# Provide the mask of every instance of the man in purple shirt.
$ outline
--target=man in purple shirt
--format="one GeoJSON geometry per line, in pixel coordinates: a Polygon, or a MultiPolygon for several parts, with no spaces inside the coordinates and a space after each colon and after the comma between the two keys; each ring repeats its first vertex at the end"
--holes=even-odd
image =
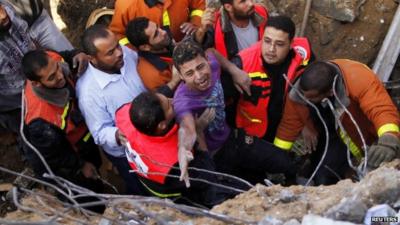
{"type": "Polygon", "coordinates": [[[181,171],[181,175],[180,179],[185,181],[187,186],[190,186],[188,176],[187,165],[193,158],[192,150],[197,140],[198,148],[204,151],[209,151],[212,155],[216,164],[217,170],[241,176],[246,178],[250,173],[265,174],[265,172],[276,173],[284,173],[288,178],[293,179],[296,173],[296,169],[287,152],[281,151],[269,143],[252,136],[246,136],[243,130],[231,130],[228,126],[225,119],[223,91],[220,80],[220,66],[217,61],[221,62],[221,67],[229,72],[232,76],[233,81],[240,91],[248,90],[247,81],[236,67],[229,63],[224,61],[222,56],[215,51],[209,49],[206,54],[198,44],[190,40],[186,40],[177,45],[174,51],[173,56],[174,63],[183,81],[178,87],[174,96],[173,105],[179,125],[180,123],[178,157],[181,171]],[[196,132],[197,128],[195,121],[196,117],[206,110],[213,115],[208,127],[202,132],[196,132]]]}

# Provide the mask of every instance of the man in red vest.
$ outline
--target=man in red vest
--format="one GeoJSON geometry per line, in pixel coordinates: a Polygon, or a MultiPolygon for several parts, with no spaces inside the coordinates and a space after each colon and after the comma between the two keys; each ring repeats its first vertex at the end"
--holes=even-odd
{"type": "Polygon", "coordinates": [[[267,20],[268,14],[266,9],[263,5],[255,4],[253,0],[220,0],[222,6],[219,12],[216,12],[217,9],[208,5],[202,17],[202,26],[196,31],[195,36],[196,41],[203,44],[206,48],[211,48],[213,47],[223,55],[229,59],[236,55],[241,50],[249,47],[253,44],[260,40],[263,36],[265,24],[267,20]]]}
{"type": "Polygon", "coordinates": [[[264,139],[270,142],[273,142],[277,128],[282,116],[285,98],[289,88],[288,83],[284,77],[285,74],[292,83],[301,73],[310,60],[314,60],[308,40],[305,38],[294,37],[295,33],[295,25],[289,17],[283,16],[273,16],[268,19],[265,29],[263,40],[257,43],[251,47],[242,51],[235,57],[232,60],[237,66],[247,72],[252,80],[251,89],[251,96],[245,95],[240,95],[235,112],[230,114],[230,121],[235,120],[234,124],[239,128],[243,128],[248,135],[256,136],[264,139]]]}
{"type": "MultiPolygon", "coordinates": [[[[95,144],[78,109],[75,96],[74,85],[68,65],[58,53],[41,50],[29,51],[23,58],[22,63],[24,73],[28,80],[25,85],[24,92],[25,102],[24,133],[27,139],[42,155],[54,174],[65,178],[77,184],[98,192],[102,191],[103,187],[101,181],[97,179],[97,170],[101,164],[101,160],[98,148],[95,144]]],[[[38,176],[43,179],[42,174],[48,172],[37,154],[29,147],[25,146],[25,154],[29,162],[38,176]]]]}
{"type": "MultiPolygon", "coordinates": [[[[129,162],[132,168],[139,176],[140,180],[149,193],[155,196],[163,198],[174,197],[172,198],[185,197],[194,202],[210,207],[223,201],[232,195],[225,192],[212,185],[197,181],[192,181],[190,188],[186,188],[185,183],[178,180],[180,172],[178,164],[178,126],[174,118],[175,114],[172,105],[172,99],[168,98],[164,94],[144,92],[138,95],[133,101],[122,106],[116,113],[116,125],[125,135],[129,144],[126,154],[129,162]]],[[[210,154],[195,147],[193,153],[195,157],[188,166],[214,171],[214,164],[210,154]]],[[[190,174],[191,178],[203,179],[212,182],[216,182],[216,176],[209,173],[190,170],[190,174]]],[[[199,126],[205,127],[207,123],[204,121],[209,121],[210,113],[203,113],[197,120],[199,126]]]]}

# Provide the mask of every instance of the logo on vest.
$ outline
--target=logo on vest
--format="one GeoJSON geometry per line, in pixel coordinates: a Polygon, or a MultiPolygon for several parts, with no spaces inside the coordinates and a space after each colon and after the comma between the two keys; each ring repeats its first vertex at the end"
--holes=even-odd
{"type": "Polygon", "coordinates": [[[140,156],[131,146],[129,142],[128,142],[125,149],[126,156],[129,163],[132,163],[136,165],[137,171],[135,171],[146,177],[147,177],[148,169],[149,171],[148,167],[143,161],[140,156]]]}
{"type": "Polygon", "coordinates": [[[301,55],[302,59],[306,59],[308,57],[308,53],[306,49],[304,47],[300,46],[294,46],[294,50],[299,54],[301,55]]]}

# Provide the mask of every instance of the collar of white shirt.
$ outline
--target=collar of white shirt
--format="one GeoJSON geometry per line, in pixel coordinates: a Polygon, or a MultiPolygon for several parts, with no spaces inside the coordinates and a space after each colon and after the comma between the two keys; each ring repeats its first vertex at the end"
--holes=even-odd
{"type": "MultiPolygon", "coordinates": [[[[109,84],[109,83],[118,81],[122,76],[121,74],[111,74],[104,72],[96,68],[90,63],[89,64],[89,68],[88,68],[94,76],[94,78],[97,82],[102,90],[103,89],[109,84]]],[[[122,67],[121,69],[121,73],[122,73],[122,67]]]]}

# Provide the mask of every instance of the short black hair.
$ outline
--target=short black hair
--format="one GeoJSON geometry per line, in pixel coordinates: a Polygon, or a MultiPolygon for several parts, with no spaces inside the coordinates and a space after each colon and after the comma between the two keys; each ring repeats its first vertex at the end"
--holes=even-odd
{"type": "Polygon", "coordinates": [[[95,24],[86,29],[83,34],[81,42],[82,47],[84,52],[88,55],[95,56],[97,53],[97,49],[95,45],[94,44],[95,40],[99,38],[106,38],[110,35],[109,31],[105,25],[99,24],[95,24]]]}
{"type": "Polygon", "coordinates": [[[37,72],[41,69],[47,66],[49,61],[48,58],[49,57],[46,51],[41,49],[37,49],[39,50],[33,50],[28,52],[23,56],[22,60],[22,64],[23,72],[28,80],[35,81],[40,81],[41,78],[35,73],[37,72]]]}
{"type": "MultiPolygon", "coordinates": [[[[220,0],[221,5],[226,4],[233,4],[233,0],[220,0]]],[[[210,0],[212,1],[214,0],[210,0]]]]}
{"type": "Polygon", "coordinates": [[[289,40],[293,40],[293,37],[294,39],[296,29],[295,25],[293,21],[290,17],[283,15],[280,15],[276,16],[272,16],[268,17],[265,28],[270,27],[272,27],[276,29],[281,30],[289,34],[289,40]]]}
{"type": "Polygon", "coordinates": [[[135,128],[141,132],[145,134],[150,136],[154,136],[157,128],[158,124],[164,120],[165,118],[164,110],[162,109],[160,101],[156,94],[151,92],[143,92],[137,96],[131,103],[130,109],[129,111],[130,119],[135,128]]]}
{"type": "Polygon", "coordinates": [[[319,94],[325,93],[331,90],[333,85],[334,79],[337,73],[334,67],[326,62],[320,61],[316,61],[308,65],[301,76],[300,81],[300,89],[303,91],[317,90],[319,94]]]}
{"type": "Polygon", "coordinates": [[[180,66],[187,62],[192,60],[198,56],[199,55],[203,57],[205,57],[205,53],[204,51],[198,43],[191,39],[185,39],[178,44],[177,44],[173,52],[173,59],[175,67],[180,71],[180,66]]]}
{"type": "Polygon", "coordinates": [[[126,36],[131,44],[137,48],[142,45],[150,43],[149,42],[149,37],[145,34],[145,30],[149,25],[149,19],[145,17],[137,17],[129,22],[126,29],[126,36]]]}

